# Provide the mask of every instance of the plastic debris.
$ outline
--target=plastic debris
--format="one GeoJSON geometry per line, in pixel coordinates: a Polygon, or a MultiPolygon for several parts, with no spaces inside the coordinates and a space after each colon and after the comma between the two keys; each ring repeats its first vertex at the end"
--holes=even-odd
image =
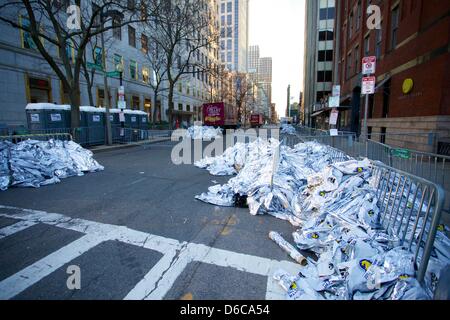
{"type": "Polygon", "coordinates": [[[286,124],[282,124],[281,127],[280,133],[285,134],[291,135],[295,135],[296,133],[296,129],[292,125],[286,124]]]}
{"type": "Polygon", "coordinates": [[[273,231],[272,230],[269,234],[269,238],[272,240],[282,248],[285,252],[289,254],[289,256],[297,262],[302,265],[306,265],[308,263],[307,262],[306,258],[302,255],[289,243],[278,233],[273,231]]]}
{"type": "Polygon", "coordinates": [[[193,139],[204,139],[208,140],[222,136],[222,130],[221,128],[217,128],[206,126],[192,126],[188,128],[186,133],[186,137],[193,139]]]}
{"type": "Polygon", "coordinates": [[[0,178],[2,191],[11,186],[20,187],[37,187],[57,183],[62,179],[72,176],[80,176],[87,172],[92,172],[104,170],[104,167],[94,160],[92,152],[83,148],[78,144],[72,141],[68,141],[52,140],[46,141],[27,140],[16,144],[5,142],[0,142],[1,161],[1,174],[0,178]],[[4,157],[6,153],[9,157],[4,157]]]}
{"type": "MultiPolygon", "coordinates": [[[[211,174],[228,173],[237,174],[224,185],[217,185],[197,198],[205,202],[243,207],[245,196],[250,215],[267,214],[288,221],[299,229],[292,234],[297,249],[273,230],[268,236],[273,240],[297,262],[308,262],[307,267],[302,267],[297,277],[280,271],[273,276],[286,291],[286,299],[331,299],[335,300],[408,299],[431,299],[438,283],[441,270],[450,264],[450,241],[446,235],[447,227],[439,226],[422,288],[415,278],[416,272],[414,262],[415,244],[410,248],[402,240],[404,235],[409,239],[418,239],[423,232],[427,238],[428,229],[423,230],[423,220],[429,205],[425,200],[421,206],[421,191],[413,184],[405,184],[398,176],[378,177],[382,181],[374,181],[372,162],[367,159],[357,160],[349,158],[336,161],[333,149],[315,142],[300,143],[292,148],[280,145],[279,141],[271,139],[267,141],[259,139],[249,144],[241,144],[226,150],[223,156],[203,160],[195,165],[207,169],[211,174]],[[387,228],[383,227],[382,220],[386,213],[384,209],[388,203],[396,207],[406,207],[420,216],[406,216],[407,220],[402,222],[402,215],[395,216],[387,228]],[[400,186],[411,190],[409,197],[405,194],[377,193],[375,187],[377,182],[389,184],[393,190],[400,186]],[[317,260],[303,257],[302,251],[308,251],[317,255],[317,260]],[[401,221],[405,234],[399,234],[397,228],[401,221]],[[412,195],[418,191],[416,200],[412,195]]],[[[416,262],[420,262],[421,248],[416,262]]]]}

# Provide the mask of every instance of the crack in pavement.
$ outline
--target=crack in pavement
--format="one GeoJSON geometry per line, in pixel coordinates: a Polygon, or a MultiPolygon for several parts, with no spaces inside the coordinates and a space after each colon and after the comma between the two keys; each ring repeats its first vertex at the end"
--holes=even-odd
{"type": "Polygon", "coordinates": [[[176,249],[175,254],[171,261],[169,265],[161,274],[158,279],[155,283],[154,287],[148,294],[147,293],[143,299],[144,300],[149,296],[157,289],[159,288],[159,284],[161,280],[162,280],[164,276],[172,267],[179,259],[181,254],[186,250],[189,244],[188,242],[184,242],[179,249],[176,249]]]}

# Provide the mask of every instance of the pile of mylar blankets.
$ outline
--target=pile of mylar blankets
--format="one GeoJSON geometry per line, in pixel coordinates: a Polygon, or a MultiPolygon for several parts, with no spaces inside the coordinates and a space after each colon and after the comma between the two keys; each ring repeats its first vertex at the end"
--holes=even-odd
{"type": "MultiPolygon", "coordinates": [[[[213,186],[205,193],[195,197],[199,200],[221,206],[236,206],[236,196],[245,197],[251,214],[268,214],[288,221],[299,229],[292,234],[297,250],[274,231],[269,236],[298,262],[305,261],[308,265],[300,267],[297,274],[292,275],[282,269],[275,272],[274,277],[286,291],[286,299],[361,299],[428,299],[432,297],[442,269],[450,264],[450,241],[444,233],[449,230],[443,226],[439,228],[429,262],[423,287],[415,280],[414,250],[403,250],[394,232],[381,228],[379,206],[373,179],[371,162],[367,159],[360,161],[349,158],[339,162],[332,158],[331,148],[315,142],[301,143],[292,148],[281,146],[277,140],[258,139],[250,144],[238,144],[226,150],[220,157],[202,159],[194,164],[199,167],[207,169],[213,175],[236,175],[225,184],[213,186]],[[318,259],[305,258],[298,250],[313,253],[318,259]]],[[[421,232],[420,228],[414,229],[412,217],[406,232],[416,236],[421,232]]],[[[408,202],[408,206],[417,206],[420,204],[408,202]]],[[[409,201],[404,196],[398,201],[409,201]]],[[[421,211],[428,209],[426,203],[421,211]]]]}
{"type": "Polygon", "coordinates": [[[0,190],[5,190],[10,187],[38,187],[55,183],[59,183],[60,179],[72,176],[82,176],[86,172],[92,172],[104,170],[104,167],[99,164],[93,157],[92,152],[83,148],[78,144],[72,141],[51,140],[47,141],[27,140],[16,144],[6,141],[0,141],[0,190]]]}
{"type": "Polygon", "coordinates": [[[192,126],[187,129],[186,133],[186,137],[188,138],[195,139],[206,139],[208,140],[219,137],[222,135],[222,129],[220,128],[216,128],[208,126],[192,126]]]}

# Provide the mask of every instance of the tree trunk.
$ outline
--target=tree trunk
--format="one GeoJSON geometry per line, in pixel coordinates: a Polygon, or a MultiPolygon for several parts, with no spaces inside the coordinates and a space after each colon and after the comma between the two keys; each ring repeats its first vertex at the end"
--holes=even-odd
{"type": "Polygon", "coordinates": [[[152,122],[154,126],[156,124],[157,112],[157,108],[158,104],[157,102],[158,96],[158,92],[156,89],[154,92],[154,103],[152,113],[152,122]]]}
{"type": "Polygon", "coordinates": [[[169,129],[173,130],[173,113],[174,107],[173,102],[174,88],[174,84],[170,83],[169,85],[168,104],[168,113],[169,125],[169,129]]]}
{"type": "Polygon", "coordinates": [[[70,96],[69,94],[70,99],[71,111],[71,128],[72,130],[79,127],[80,125],[80,109],[79,111],[80,103],[80,90],[78,86],[76,88],[72,88],[70,91],[70,96]]]}

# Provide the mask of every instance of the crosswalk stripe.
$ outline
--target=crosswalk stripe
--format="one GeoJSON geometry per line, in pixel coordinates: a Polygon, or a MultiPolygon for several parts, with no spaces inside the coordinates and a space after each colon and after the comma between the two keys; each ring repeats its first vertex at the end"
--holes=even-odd
{"type": "Polygon", "coordinates": [[[28,228],[37,224],[37,222],[24,220],[25,221],[20,221],[18,222],[0,229],[0,239],[1,239],[14,234],[18,232],[22,231],[28,228]]]}
{"type": "Polygon", "coordinates": [[[131,229],[127,227],[101,223],[77,218],[73,219],[60,214],[4,206],[0,205],[0,208],[22,210],[18,213],[0,213],[0,216],[19,219],[26,219],[22,222],[36,223],[40,222],[61,228],[85,233],[85,236],[53,253],[35,264],[26,268],[0,283],[0,299],[7,299],[16,295],[58,268],[105,240],[114,240],[163,253],[163,256],[148,272],[124,298],[128,300],[162,300],[188,264],[194,261],[232,268],[241,271],[268,277],[266,295],[266,299],[281,299],[285,296],[281,288],[272,278],[273,272],[278,268],[282,268],[295,275],[300,267],[297,263],[273,260],[266,258],[210,247],[202,244],[188,243],[131,229]],[[77,251],[77,246],[82,249],[77,251]],[[5,291],[9,287],[10,291],[5,291]]]}
{"type": "Polygon", "coordinates": [[[11,276],[0,282],[0,299],[11,299],[26,289],[56,270],[84,253],[107,239],[88,234],[76,240],[54,252],[11,276]]]}

